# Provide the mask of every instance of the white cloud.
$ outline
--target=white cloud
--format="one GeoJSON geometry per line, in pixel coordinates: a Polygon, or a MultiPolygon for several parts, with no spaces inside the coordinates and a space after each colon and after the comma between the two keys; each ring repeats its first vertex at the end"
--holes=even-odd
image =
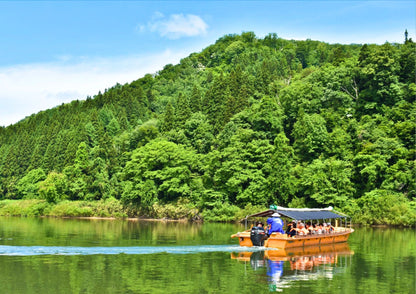
{"type": "MultiPolygon", "coordinates": [[[[161,12],[157,12],[152,16],[152,21],[147,24],[148,29],[153,32],[158,32],[161,36],[166,37],[170,39],[178,39],[182,37],[189,37],[201,35],[206,34],[208,26],[200,16],[189,14],[186,15],[182,14],[173,14],[168,17],[164,16],[161,12]]],[[[143,26],[140,26],[141,31],[143,31],[143,26]]]]}
{"type": "Polygon", "coordinates": [[[66,56],[57,62],[20,65],[0,68],[0,126],[7,126],[15,123],[27,116],[52,107],[78,99],[82,100],[89,96],[93,96],[102,91],[113,86],[117,83],[124,84],[137,79],[148,73],[155,73],[169,63],[175,64],[189,52],[173,52],[168,50],[163,52],[149,56],[133,56],[110,58],[106,59],[102,58],[75,58],[66,56]]]}

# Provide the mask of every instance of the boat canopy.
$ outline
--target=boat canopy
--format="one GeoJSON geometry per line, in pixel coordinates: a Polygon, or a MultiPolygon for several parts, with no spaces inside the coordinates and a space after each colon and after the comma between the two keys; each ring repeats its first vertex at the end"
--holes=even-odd
{"type": "Polygon", "coordinates": [[[276,209],[271,209],[261,212],[252,215],[246,216],[245,220],[252,217],[267,217],[272,216],[273,213],[278,213],[283,216],[296,220],[309,220],[324,219],[347,218],[348,216],[338,212],[333,212],[332,207],[324,208],[286,208],[278,206],[277,205],[276,209]]]}

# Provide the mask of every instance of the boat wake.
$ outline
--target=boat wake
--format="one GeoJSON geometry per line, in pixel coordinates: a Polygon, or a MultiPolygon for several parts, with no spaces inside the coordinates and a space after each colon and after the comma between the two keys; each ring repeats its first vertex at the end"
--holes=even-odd
{"type": "Polygon", "coordinates": [[[0,245],[0,256],[23,256],[46,255],[97,255],[134,254],[136,255],[162,253],[177,254],[190,254],[212,252],[229,252],[252,251],[257,251],[268,250],[271,248],[257,247],[243,247],[236,245],[212,245],[190,246],[153,246],[145,247],[147,246],[139,247],[84,247],[62,246],[12,246],[0,245]]]}

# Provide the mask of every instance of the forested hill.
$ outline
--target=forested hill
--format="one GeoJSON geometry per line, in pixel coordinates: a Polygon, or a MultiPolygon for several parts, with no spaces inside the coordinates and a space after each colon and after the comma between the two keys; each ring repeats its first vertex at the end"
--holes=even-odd
{"type": "Polygon", "coordinates": [[[416,126],[415,43],[410,39],[400,44],[368,45],[340,45],[308,40],[304,41],[284,40],[271,33],[262,39],[249,32],[238,35],[226,35],[214,44],[181,60],[178,65],[166,65],[159,73],[147,75],[129,84],[116,86],[85,100],[77,101],[35,114],[7,128],[0,128],[0,198],[5,199],[44,199],[48,201],[118,199],[125,205],[136,205],[146,212],[156,205],[185,204],[198,210],[208,220],[231,220],[241,209],[272,204],[291,206],[334,207],[353,216],[358,221],[372,223],[409,224],[415,223],[415,138],[416,126]]]}

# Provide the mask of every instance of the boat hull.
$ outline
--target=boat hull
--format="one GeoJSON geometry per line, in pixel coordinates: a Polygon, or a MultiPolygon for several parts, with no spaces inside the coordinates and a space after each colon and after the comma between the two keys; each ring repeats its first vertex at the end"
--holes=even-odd
{"type": "MultiPolygon", "coordinates": [[[[286,234],[273,233],[264,243],[264,247],[284,249],[289,248],[312,246],[318,246],[345,242],[348,240],[349,236],[354,230],[349,228],[337,228],[335,232],[331,233],[324,234],[308,235],[302,236],[296,235],[298,236],[291,237],[286,234]]],[[[243,231],[245,232],[240,232],[231,236],[233,238],[238,238],[240,246],[252,247],[253,245],[250,238],[250,231],[243,231]]]]}

